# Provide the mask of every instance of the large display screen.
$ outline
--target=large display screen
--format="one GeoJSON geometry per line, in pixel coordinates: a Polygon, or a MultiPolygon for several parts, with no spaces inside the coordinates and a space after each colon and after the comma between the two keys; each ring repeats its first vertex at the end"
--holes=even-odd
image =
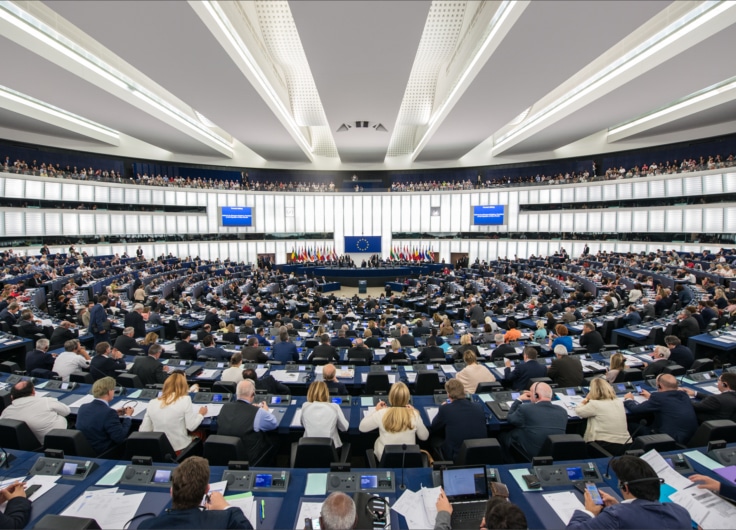
{"type": "Polygon", "coordinates": [[[221,226],[228,227],[249,227],[253,226],[253,220],[252,207],[244,207],[222,206],[220,209],[221,226]]]}
{"type": "Polygon", "coordinates": [[[481,206],[473,206],[473,225],[505,225],[505,205],[483,205],[481,206]]]}

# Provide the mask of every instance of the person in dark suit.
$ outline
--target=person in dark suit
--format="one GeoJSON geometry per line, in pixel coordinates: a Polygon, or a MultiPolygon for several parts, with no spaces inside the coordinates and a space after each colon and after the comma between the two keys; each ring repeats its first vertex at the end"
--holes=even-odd
{"type": "Polygon", "coordinates": [[[211,335],[212,333],[212,328],[210,324],[206,324],[201,327],[201,328],[197,330],[197,340],[201,342],[206,335],[211,335]]]}
{"type": "Polygon", "coordinates": [[[135,304],[132,311],[126,314],[124,321],[124,327],[132,327],[134,330],[134,338],[142,338],[146,336],[145,322],[142,314],[144,307],[142,304],[135,304]]]}
{"type": "Polygon", "coordinates": [[[211,308],[207,313],[204,320],[204,324],[209,324],[211,328],[215,330],[219,329],[221,320],[217,312],[217,308],[211,308]]]}
{"type": "Polygon", "coordinates": [[[182,359],[191,360],[196,360],[197,356],[197,350],[195,346],[190,343],[191,335],[189,331],[183,331],[179,333],[180,341],[175,344],[175,351],[178,356],[182,359]]]}
{"type": "Polygon", "coordinates": [[[565,345],[557,345],[553,351],[557,357],[550,365],[547,375],[561,387],[573,387],[580,386],[584,383],[583,369],[582,364],[579,358],[569,356],[565,345]]]}
{"type": "Polygon", "coordinates": [[[642,318],[639,313],[636,309],[634,305],[630,305],[627,309],[626,314],[622,317],[623,325],[628,326],[636,325],[641,324],[642,318]]]}
{"type": "Polygon", "coordinates": [[[55,359],[54,355],[47,353],[49,349],[49,339],[39,339],[36,343],[36,349],[33,350],[27,353],[25,359],[25,371],[30,374],[35,369],[53,370],[55,359]]]}
{"type": "Polygon", "coordinates": [[[443,362],[446,360],[445,351],[436,345],[436,340],[432,337],[428,337],[426,341],[427,347],[423,348],[421,352],[416,358],[417,362],[443,362]]]}
{"type": "Polygon", "coordinates": [[[402,324],[401,328],[400,335],[398,339],[403,347],[415,347],[416,343],[415,341],[415,337],[409,333],[408,326],[402,324]]]}
{"type": "Polygon", "coordinates": [[[329,334],[325,333],[320,336],[320,344],[315,347],[309,357],[310,361],[314,359],[326,359],[329,361],[339,361],[339,354],[336,348],[330,344],[330,338],[329,334]]]}
{"type": "Polygon", "coordinates": [[[156,343],[151,345],[147,356],[139,356],[135,359],[134,363],[129,372],[138,376],[144,385],[162,384],[168,376],[166,369],[159,360],[163,349],[161,345],[156,343]]]}
{"type": "Polygon", "coordinates": [[[49,349],[55,349],[63,347],[64,343],[68,340],[77,338],[78,334],[71,330],[73,324],[68,321],[62,321],[57,328],[55,328],[51,335],[49,349]]]}
{"type": "Polygon", "coordinates": [[[107,340],[110,335],[110,331],[111,323],[106,312],[105,306],[108,304],[108,296],[103,294],[104,295],[99,296],[97,303],[93,305],[89,312],[89,331],[94,335],[94,344],[107,340]]]}
{"type": "Polygon", "coordinates": [[[395,360],[409,360],[408,356],[401,350],[401,345],[398,339],[392,339],[391,344],[391,348],[389,352],[388,350],[381,360],[381,364],[391,364],[395,360]]]}
{"type": "Polygon", "coordinates": [[[523,352],[523,362],[519,364],[511,372],[511,360],[506,360],[506,366],[504,370],[504,381],[511,386],[512,390],[520,391],[529,389],[531,383],[531,379],[541,377],[547,377],[547,367],[537,362],[538,354],[537,350],[531,346],[526,346],[523,352]]]}
{"type": "Polygon", "coordinates": [[[347,395],[348,393],[347,389],[344,383],[338,381],[335,366],[331,364],[326,364],[323,368],[323,379],[327,386],[329,391],[333,391],[340,395],[347,395]]]}
{"type": "Polygon", "coordinates": [[[118,336],[113,347],[123,353],[123,355],[133,355],[136,353],[130,350],[136,348],[142,348],[134,338],[134,328],[130,327],[126,327],[121,335],[118,336]]]}
{"type": "Polygon", "coordinates": [[[637,405],[632,394],[628,392],[624,397],[624,406],[630,414],[645,414],[650,413],[654,415],[654,420],[650,428],[643,428],[638,424],[636,424],[642,434],[655,433],[662,433],[669,434],[677,443],[686,444],[694,434],[698,425],[695,411],[688,395],[684,392],[679,392],[677,380],[672,374],[662,374],[657,377],[657,392],[651,393],[643,389],[641,393],[647,400],[637,405]]]}
{"type": "Polygon", "coordinates": [[[368,347],[372,349],[381,348],[381,341],[379,336],[374,334],[370,329],[366,329],[363,334],[364,344],[368,347]]]}
{"type": "Polygon", "coordinates": [[[112,349],[109,343],[105,342],[100,342],[95,347],[96,355],[92,359],[90,363],[90,373],[95,380],[107,377],[116,378],[117,372],[126,371],[126,364],[120,351],[112,349]]]}
{"type": "Polygon", "coordinates": [[[239,507],[230,507],[220,491],[209,493],[209,484],[210,470],[208,461],[201,457],[193,456],[186,459],[173,470],[171,477],[171,487],[172,507],[161,515],[142,521],[138,527],[142,529],[252,529],[252,526],[239,507]],[[205,497],[205,510],[199,507],[205,497]]]}
{"type": "Polygon", "coordinates": [[[513,446],[522,451],[530,459],[538,455],[544,443],[549,435],[558,434],[565,434],[568,416],[564,409],[551,403],[553,392],[551,387],[545,383],[533,383],[529,391],[525,391],[513,404],[509,410],[508,422],[516,428],[509,432],[500,434],[499,439],[508,452],[513,446]]]}
{"type": "Polygon", "coordinates": [[[337,333],[337,337],[333,338],[331,341],[331,345],[336,348],[348,348],[352,347],[352,341],[346,337],[346,333],[344,329],[340,329],[337,333]]]}
{"type": "Polygon", "coordinates": [[[503,334],[496,334],[494,338],[496,346],[492,351],[491,356],[491,361],[501,360],[508,355],[516,355],[516,350],[514,346],[505,343],[505,339],[503,334]]]}
{"type": "Polygon", "coordinates": [[[98,455],[125,441],[131,428],[131,417],[134,412],[132,407],[116,410],[110,408],[109,404],[114,399],[115,381],[112,377],[105,377],[98,380],[93,384],[92,393],[95,399],[90,403],[82,405],[77,413],[76,428],[83,433],[98,455]]]}
{"type": "Polygon", "coordinates": [[[263,351],[259,346],[257,338],[251,336],[247,341],[247,345],[242,348],[241,352],[244,362],[252,362],[265,363],[268,359],[267,355],[263,351]]]}
{"type": "Polygon", "coordinates": [[[25,491],[25,485],[21,482],[15,482],[0,490],[0,502],[7,503],[3,514],[0,514],[0,528],[7,529],[20,529],[25,527],[29,522],[31,515],[31,502],[27,497],[25,491]]]}
{"type": "Polygon", "coordinates": [[[18,323],[19,316],[18,314],[20,306],[17,302],[11,302],[7,307],[0,312],[0,321],[4,321],[11,327],[18,323]]]}
{"type": "Polygon", "coordinates": [[[665,343],[670,351],[670,355],[669,359],[676,364],[683,366],[687,371],[691,368],[695,360],[693,352],[687,346],[683,346],[679,338],[673,335],[665,336],[665,343]]]}
{"type": "Polygon", "coordinates": [[[203,348],[197,353],[197,360],[205,360],[213,359],[216,361],[229,361],[231,354],[222,348],[215,345],[214,337],[211,335],[206,335],[202,341],[203,348]]]}
{"type": "Polygon", "coordinates": [[[604,492],[600,492],[604,502],[604,506],[596,505],[587,490],[584,495],[586,511],[576,510],[567,526],[567,530],[578,530],[598,528],[637,529],[689,528],[691,524],[691,516],[685,508],[673,502],[660,503],[660,480],[656,473],[648,463],[640,458],[627,455],[611,460],[611,467],[619,481],[623,502],[619,503],[615,498],[604,492]]]}
{"type": "Polygon", "coordinates": [[[487,431],[485,423],[485,414],[480,404],[469,401],[466,397],[463,383],[456,379],[449,379],[445,384],[445,390],[448,395],[449,403],[443,403],[431,424],[430,430],[433,436],[433,444],[436,448],[440,443],[442,448],[441,460],[454,460],[458,454],[463,441],[487,437],[487,431]],[[444,437],[438,436],[444,431],[444,437]]]}
{"type": "Polygon", "coordinates": [[[707,394],[684,388],[680,389],[692,397],[695,397],[697,401],[693,402],[693,407],[696,413],[697,418],[700,423],[711,420],[726,419],[736,421],[736,374],[728,372],[723,372],[719,378],[717,384],[720,394],[707,394]]]}
{"type": "Polygon", "coordinates": [[[278,361],[285,364],[292,361],[297,363],[299,360],[299,355],[298,350],[295,344],[291,342],[287,331],[282,331],[279,336],[279,342],[274,345],[272,355],[273,360],[278,361]]]}
{"type": "Polygon", "coordinates": [[[277,381],[270,375],[265,375],[264,377],[258,378],[257,372],[253,369],[249,368],[242,371],[242,379],[249,379],[253,381],[257,390],[264,391],[269,394],[282,395],[289,395],[291,392],[287,386],[277,381]]]}
{"type": "Polygon", "coordinates": [[[654,362],[650,363],[644,362],[643,377],[646,379],[658,376],[659,374],[663,373],[664,369],[672,364],[669,358],[671,353],[667,347],[658,345],[656,345],[651,355],[654,362]]]}
{"type": "Polygon", "coordinates": [[[696,319],[693,317],[691,312],[687,309],[683,309],[677,318],[679,322],[675,324],[673,334],[682,340],[685,340],[693,336],[700,334],[700,326],[696,319]]]}
{"type": "Polygon", "coordinates": [[[586,347],[588,353],[598,353],[603,347],[605,343],[601,334],[597,331],[594,323],[590,322],[584,322],[582,332],[579,342],[581,347],[586,347]]]}
{"type": "Polygon", "coordinates": [[[363,341],[360,337],[353,340],[353,347],[348,350],[347,357],[348,362],[363,362],[369,365],[372,361],[374,356],[373,351],[368,348],[363,344],[363,341]]]}
{"type": "Polygon", "coordinates": [[[218,416],[218,434],[226,436],[237,436],[244,442],[245,453],[244,460],[248,460],[254,466],[268,466],[277,451],[277,440],[267,435],[269,431],[274,431],[278,426],[278,421],[268,408],[265,402],[254,405],[255,391],[255,385],[251,379],[245,379],[237,385],[236,395],[237,401],[224,404],[218,416]]]}
{"type": "Polygon", "coordinates": [[[235,328],[234,324],[229,324],[225,329],[223,333],[223,341],[236,345],[241,345],[240,337],[235,328]]]}
{"type": "Polygon", "coordinates": [[[36,335],[40,334],[50,339],[53,330],[51,326],[40,326],[35,320],[32,311],[29,309],[24,309],[21,313],[21,319],[19,325],[19,330],[20,336],[35,339],[36,335]]]}
{"type": "Polygon", "coordinates": [[[653,320],[656,316],[655,305],[650,302],[649,298],[646,297],[641,299],[642,308],[641,311],[642,320],[648,317],[653,320]]]}

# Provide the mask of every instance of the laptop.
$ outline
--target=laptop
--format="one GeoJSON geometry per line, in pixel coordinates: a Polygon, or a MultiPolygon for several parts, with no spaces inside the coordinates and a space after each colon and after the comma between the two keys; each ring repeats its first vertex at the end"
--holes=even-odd
{"type": "Polygon", "coordinates": [[[447,468],[441,472],[442,485],[446,495],[453,508],[451,523],[453,529],[469,528],[478,529],[484,516],[486,504],[489,497],[486,468],[482,466],[458,466],[447,468]]]}

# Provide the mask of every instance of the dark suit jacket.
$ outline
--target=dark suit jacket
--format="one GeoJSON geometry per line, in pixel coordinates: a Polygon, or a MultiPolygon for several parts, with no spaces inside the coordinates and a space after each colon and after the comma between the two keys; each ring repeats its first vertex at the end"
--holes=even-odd
{"type": "Polygon", "coordinates": [[[35,322],[26,320],[21,320],[19,326],[21,336],[24,336],[35,340],[34,336],[37,334],[43,334],[46,338],[50,338],[52,332],[50,327],[45,328],[36,324],[35,322]]]}
{"type": "Polygon", "coordinates": [[[339,381],[335,380],[336,381],[325,381],[329,391],[334,389],[338,395],[347,395],[348,393],[345,384],[339,381]]]}
{"type": "Polygon", "coordinates": [[[686,509],[674,503],[662,503],[637,499],[630,503],[620,503],[607,507],[597,516],[593,518],[586,512],[576,510],[567,526],[568,530],[603,528],[620,528],[653,529],[667,528],[686,529],[691,527],[690,515],[686,509]]]}
{"type": "Polygon", "coordinates": [[[0,514],[0,528],[7,529],[21,529],[25,527],[30,520],[31,512],[31,501],[24,497],[17,497],[9,500],[7,503],[4,514],[0,514]]]}
{"type": "Polygon", "coordinates": [[[728,419],[736,422],[736,392],[732,391],[728,391],[717,395],[713,395],[698,393],[695,397],[703,401],[697,401],[692,403],[699,422],[721,419],[728,419]]]}
{"type": "Polygon", "coordinates": [[[104,377],[110,377],[115,378],[117,375],[117,371],[126,371],[126,364],[124,359],[115,360],[111,358],[100,355],[96,355],[90,362],[90,374],[94,377],[95,381],[104,377]]]}
{"type": "Polygon", "coordinates": [[[125,316],[124,323],[125,327],[134,327],[134,338],[142,338],[146,336],[145,322],[141,314],[136,311],[131,311],[125,316]]]}
{"type": "Polygon", "coordinates": [[[530,380],[534,378],[543,377],[547,377],[547,367],[539,363],[535,360],[530,360],[516,366],[512,372],[510,368],[505,368],[504,379],[511,384],[511,389],[521,391],[528,389],[531,385],[530,380]]]}
{"type": "Polygon", "coordinates": [[[405,360],[409,359],[405,353],[401,352],[395,353],[392,351],[388,351],[381,359],[380,364],[391,364],[393,360],[405,360]]]}
{"type": "MultiPolygon", "coordinates": [[[[693,336],[700,334],[700,326],[695,318],[691,316],[684,319],[675,325],[674,334],[680,338],[680,339],[686,339],[693,336]]],[[[685,340],[682,342],[686,342],[685,340]]]]}
{"type": "Polygon", "coordinates": [[[424,362],[439,361],[441,362],[446,360],[445,352],[442,348],[436,346],[432,347],[425,347],[417,357],[417,362],[424,362]]]}
{"type": "Polygon", "coordinates": [[[511,407],[508,416],[509,423],[517,427],[510,432],[508,437],[511,442],[521,448],[530,458],[538,455],[547,437],[553,434],[565,434],[568,416],[566,410],[550,402],[524,403],[516,400],[511,407]]]}
{"type": "Polygon", "coordinates": [[[185,341],[181,341],[176,343],[175,348],[176,353],[178,354],[180,358],[190,360],[196,360],[197,356],[197,351],[195,347],[190,343],[185,341]]]}
{"type": "Polygon", "coordinates": [[[352,347],[352,341],[346,337],[336,337],[331,340],[331,345],[336,348],[348,348],[352,347]]]}
{"type": "Polygon", "coordinates": [[[430,425],[432,433],[444,430],[445,434],[445,440],[442,448],[444,460],[454,460],[458,454],[463,441],[469,439],[487,438],[487,432],[484,412],[479,403],[474,403],[466,399],[459,399],[447,404],[440,406],[437,414],[430,425]]]}
{"type": "Polygon", "coordinates": [[[240,338],[238,333],[231,332],[233,333],[224,333],[223,336],[223,341],[231,343],[236,345],[240,345],[241,343],[240,338]]]}
{"type": "Polygon", "coordinates": [[[373,359],[373,352],[369,348],[363,347],[355,347],[348,350],[347,356],[348,362],[355,361],[364,361],[370,364],[373,359]]]}
{"type": "Polygon", "coordinates": [[[123,443],[127,438],[131,425],[131,418],[126,416],[118,417],[116,411],[108,406],[104,401],[96,399],[92,402],[83,405],[79,408],[75,427],[83,433],[94,450],[99,454],[109,449],[115,445],[123,443]]]}
{"type": "Polygon", "coordinates": [[[508,344],[502,344],[497,347],[492,351],[491,356],[491,360],[502,360],[507,354],[511,354],[516,355],[517,353],[515,347],[508,344]]]}
{"type": "Polygon", "coordinates": [[[398,339],[400,343],[403,347],[415,347],[416,344],[414,336],[413,336],[409,334],[403,334],[405,335],[401,335],[398,339]]]}
{"type": "Polygon", "coordinates": [[[26,354],[25,363],[26,371],[30,374],[31,371],[35,369],[40,369],[53,370],[53,367],[55,360],[51,354],[34,349],[26,354]]]}
{"type": "Polygon", "coordinates": [[[627,400],[623,403],[629,412],[638,414],[653,413],[655,418],[651,428],[656,432],[668,434],[680,444],[686,444],[693,435],[697,427],[697,421],[695,411],[688,395],[677,390],[670,390],[666,391],[653,392],[647,401],[638,404],[633,400],[627,400]]]}
{"type": "Polygon", "coordinates": [[[561,387],[568,387],[581,386],[584,380],[582,364],[580,359],[568,355],[558,359],[553,360],[547,374],[551,378],[561,387]]]}
{"type": "Polygon", "coordinates": [[[256,362],[263,363],[267,361],[268,359],[267,355],[264,353],[260,347],[254,347],[246,346],[241,349],[241,353],[244,361],[247,362],[256,362]]]}
{"type": "Polygon", "coordinates": [[[272,351],[273,360],[282,362],[283,364],[291,361],[298,362],[299,357],[296,345],[291,342],[279,342],[273,346],[272,351]]]}
{"type": "Polygon", "coordinates": [[[645,379],[655,377],[661,373],[662,373],[665,368],[673,363],[668,359],[660,359],[649,364],[642,372],[645,379]]]}
{"type": "Polygon", "coordinates": [[[309,360],[316,358],[324,359],[328,359],[332,361],[339,361],[339,354],[336,348],[329,344],[320,344],[313,348],[312,353],[309,358],[309,360]]]}
{"type": "Polygon", "coordinates": [[[201,349],[197,354],[197,360],[207,360],[208,358],[212,358],[218,361],[229,361],[232,355],[222,348],[213,346],[201,349]]]}
{"type": "Polygon", "coordinates": [[[132,355],[131,348],[142,348],[138,343],[133,337],[129,337],[123,334],[119,335],[114,344],[114,348],[118,349],[122,353],[125,355],[132,355]]]}
{"type": "Polygon", "coordinates": [[[272,376],[268,375],[261,378],[256,381],[255,386],[257,390],[264,390],[270,394],[278,394],[287,395],[291,394],[289,387],[277,381],[276,381],[272,376]]]}
{"type": "Polygon", "coordinates": [[[60,327],[55,328],[51,335],[50,339],[50,344],[49,349],[52,350],[63,346],[66,341],[76,338],[76,333],[63,327],[59,326],[60,327]]]}
{"type": "Polygon", "coordinates": [[[135,359],[134,363],[129,372],[138,376],[144,385],[155,384],[162,384],[169,375],[164,371],[163,366],[159,360],[148,355],[146,356],[140,356],[135,359]]]}
{"type": "Polygon", "coordinates": [[[204,511],[195,508],[187,510],[170,510],[157,517],[143,520],[137,528],[144,529],[253,529],[240,508],[229,508],[225,510],[208,510],[204,511]]]}
{"type": "Polygon", "coordinates": [[[690,369],[695,360],[693,352],[686,346],[681,344],[670,350],[670,355],[669,360],[684,367],[686,369],[690,369]]]}
{"type": "Polygon", "coordinates": [[[604,345],[605,343],[601,335],[598,331],[593,331],[580,336],[580,347],[586,347],[589,353],[598,353],[604,345]]]}

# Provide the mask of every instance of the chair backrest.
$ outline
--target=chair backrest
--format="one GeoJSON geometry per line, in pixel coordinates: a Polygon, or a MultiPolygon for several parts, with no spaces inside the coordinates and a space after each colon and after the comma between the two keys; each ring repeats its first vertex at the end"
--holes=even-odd
{"type": "Polygon", "coordinates": [[[34,368],[28,375],[34,378],[51,379],[58,374],[50,370],[41,368],[34,368]]]}
{"type": "Polygon", "coordinates": [[[152,458],[154,462],[168,463],[176,460],[176,453],[169,441],[164,432],[132,432],[126,441],[125,454],[124,459],[129,460],[134,456],[148,456],[152,458]]]}
{"type": "Polygon", "coordinates": [[[330,438],[312,437],[302,437],[296,445],[292,459],[291,466],[295,468],[329,468],[331,463],[339,461],[339,457],[335,448],[330,438]]]}
{"type": "Polygon", "coordinates": [[[676,441],[672,437],[667,434],[653,434],[651,435],[645,435],[637,437],[634,441],[631,447],[634,450],[640,449],[646,452],[655,449],[659,452],[675,450],[678,448],[676,441]]]}
{"type": "Polygon", "coordinates": [[[688,443],[688,447],[694,448],[707,446],[708,442],[715,440],[724,440],[728,443],[736,442],[736,422],[726,419],[721,420],[711,420],[703,422],[699,427],[693,437],[688,443]]]}
{"type": "Polygon", "coordinates": [[[574,434],[557,434],[553,435],[549,435],[545,441],[540,452],[537,456],[551,456],[554,461],[576,460],[578,459],[587,458],[587,447],[585,441],[580,435],[574,434]]]}
{"type": "Polygon", "coordinates": [[[101,528],[95,519],[51,514],[44,515],[35,525],[33,529],[44,530],[48,529],[59,530],[97,530],[101,528]]]}
{"type": "Polygon", "coordinates": [[[415,385],[415,395],[430,395],[434,393],[434,390],[442,388],[438,374],[433,371],[418,372],[415,385]]]}
{"type": "Polygon", "coordinates": [[[386,445],[381,459],[379,465],[382,468],[401,468],[403,463],[403,467],[409,468],[420,467],[424,467],[425,463],[422,453],[418,445],[406,445],[406,451],[402,450],[402,445],[386,445]]]}
{"type": "Polygon", "coordinates": [[[690,369],[696,372],[703,372],[710,371],[714,370],[714,361],[709,358],[702,358],[694,361],[690,369]]]}
{"type": "Polygon", "coordinates": [[[0,363],[0,372],[7,373],[14,373],[21,370],[20,366],[16,363],[12,361],[5,361],[0,363]]]}
{"type": "Polygon", "coordinates": [[[94,384],[94,378],[91,374],[87,372],[83,372],[79,371],[80,372],[74,372],[70,374],[70,382],[82,383],[89,384],[94,384]]]}
{"type": "Polygon", "coordinates": [[[82,432],[74,429],[53,429],[47,433],[44,439],[44,446],[48,449],[58,449],[63,451],[65,455],[71,456],[88,457],[97,457],[97,454],[91,446],[82,432]]]}
{"type": "Polygon", "coordinates": [[[497,439],[489,438],[475,439],[464,440],[461,447],[455,462],[458,465],[500,465],[505,463],[502,449],[500,444],[497,439]]]}
{"type": "Polygon", "coordinates": [[[36,437],[25,422],[20,420],[0,419],[0,440],[2,440],[3,447],[13,449],[31,451],[41,448],[41,445],[36,437]]]}
{"type": "Polygon", "coordinates": [[[633,368],[627,368],[622,372],[624,375],[623,382],[641,381],[644,379],[642,370],[633,368]]]}
{"type": "Polygon", "coordinates": [[[122,373],[117,376],[117,381],[120,386],[128,388],[145,388],[140,378],[135,374],[126,373],[122,373]]]}
{"type": "Polygon", "coordinates": [[[210,435],[203,444],[203,455],[209,462],[211,466],[219,465],[220,466],[226,466],[231,461],[246,460],[246,452],[241,438],[233,436],[214,435],[210,435]]]}
{"type": "Polygon", "coordinates": [[[211,389],[213,393],[229,393],[234,395],[236,393],[237,383],[230,381],[218,381],[213,384],[212,389],[211,389]]]}
{"type": "Polygon", "coordinates": [[[498,389],[502,388],[502,384],[497,381],[492,382],[482,382],[478,384],[475,390],[476,395],[478,393],[491,392],[498,389]]]}
{"type": "Polygon", "coordinates": [[[312,349],[319,345],[319,341],[316,339],[306,339],[305,343],[305,347],[309,349],[312,349]]]}
{"type": "Polygon", "coordinates": [[[663,373],[672,375],[678,377],[685,374],[686,370],[683,366],[676,364],[670,364],[663,369],[663,373]]]}
{"type": "Polygon", "coordinates": [[[367,376],[365,388],[365,394],[370,395],[375,394],[377,391],[382,392],[388,392],[390,389],[390,384],[388,374],[382,373],[368,373],[367,376]]]}

